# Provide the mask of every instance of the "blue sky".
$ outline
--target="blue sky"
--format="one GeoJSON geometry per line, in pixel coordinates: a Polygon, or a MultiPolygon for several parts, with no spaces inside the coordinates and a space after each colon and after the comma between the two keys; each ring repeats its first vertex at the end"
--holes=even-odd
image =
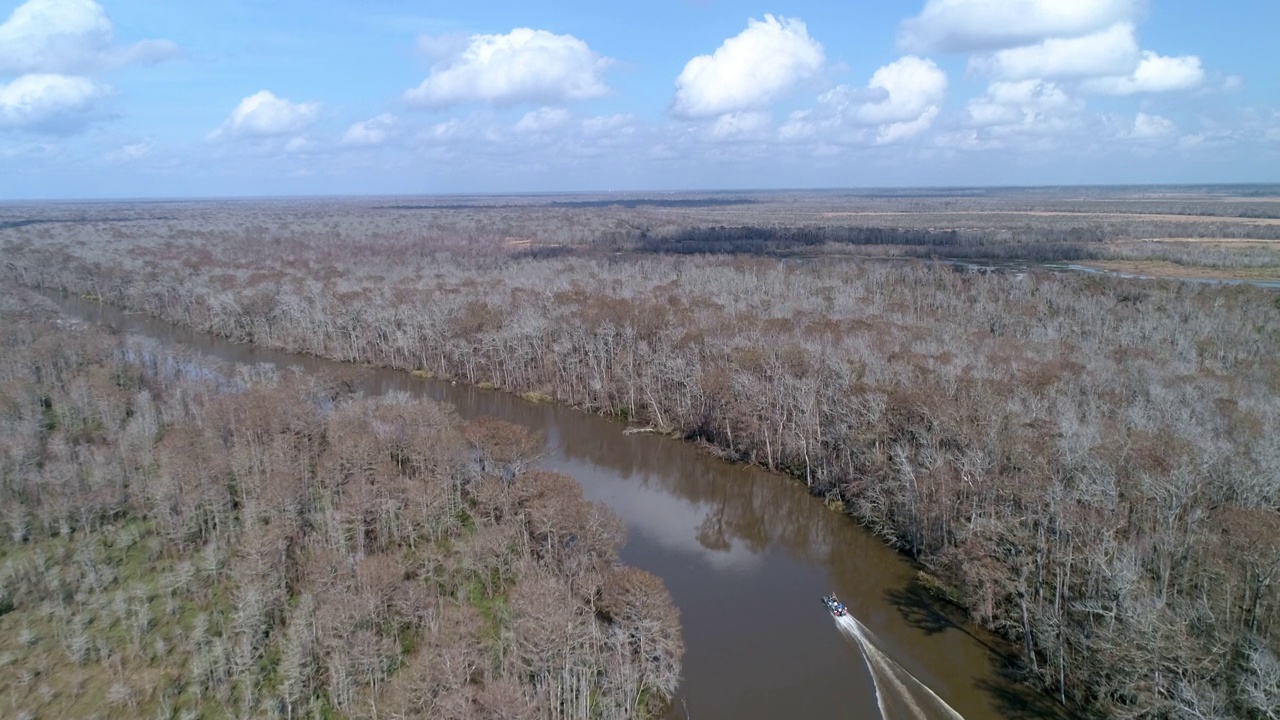
{"type": "Polygon", "coordinates": [[[659,0],[642,4],[587,2],[406,2],[391,0],[186,3],[155,0],[32,0],[0,3],[0,199],[981,185],[1244,182],[1280,182],[1280,55],[1271,36],[1280,24],[1280,4],[1272,0],[921,0],[870,2],[659,0]]]}

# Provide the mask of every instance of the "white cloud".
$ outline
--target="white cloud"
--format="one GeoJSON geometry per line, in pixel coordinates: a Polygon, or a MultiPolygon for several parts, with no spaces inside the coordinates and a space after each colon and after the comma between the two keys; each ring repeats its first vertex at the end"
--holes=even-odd
{"type": "Polygon", "coordinates": [[[1083,102],[1070,96],[1059,86],[1051,82],[1036,80],[1026,80],[1014,82],[991,82],[983,96],[970,100],[967,107],[967,124],[971,129],[967,136],[955,136],[962,140],[961,147],[976,149],[1003,147],[1015,144],[1026,150],[1051,149],[1069,138],[1078,136],[1085,122],[1083,102]]]}
{"type": "Polygon", "coordinates": [[[561,108],[544,107],[528,112],[516,123],[515,128],[517,132],[527,134],[544,132],[562,127],[570,122],[572,115],[568,110],[561,108]]]}
{"type": "Polygon", "coordinates": [[[1139,65],[1131,74],[1123,76],[1092,78],[1081,82],[1081,89],[1093,93],[1124,96],[1140,93],[1156,93],[1191,89],[1199,86],[1205,81],[1205,74],[1198,56],[1165,57],[1150,51],[1144,51],[1139,65]]]}
{"type": "Polygon", "coordinates": [[[1161,116],[1139,112],[1135,117],[1129,136],[1130,138],[1140,140],[1159,140],[1174,137],[1177,132],[1177,125],[1170,120],[1161,116]]]}
{"type": "Polygon", "coordinates": [[[178,53],[178,45],[166,40],[146,40],[127,46],[115,46],[114,29],[102,6],[92,0],[30,0],[16,8],[10,16],[0,27],[0,72],[21,73],[87,74],[106,71],[131,64],[156,61],[172,57],[178,53]]]}
{"type": "Polygon", "coordinates": [[[373,118],[355,123],[349,127],[341,140],[341,144],[351,146],[374,146],[382,144],[394,134],[399,124],[398,118],[390,113],[383,113],[373,118]]]}
{"type": "Polygon", "coordinates": [[[529,102],[555,103],[599,97],[609,92],[602,76],[613,61],[591,50],[585,42],[571,35],[557,35],[544,30],[518,28],[505,35],[472,35],[466,44],[438,64],[420,85],[403,93],[405,101],[414,105],[435,108],[476,101],[510,104],[529,102]]]}
{"type": "Polygon", "coordinates": [[[887,102],[889,98],[889,91],[883,87],[852,87],[848,85],[839,85],[818,96],[819,106],[835,109],[842,113],[850,113],[862,106],[887,102]]]}
{"type": "Polygon", "coordinates": [[[719,116],[708,130],[708,136],[715,140],[731,140],[762,139],[771,124],[771,117],[767,112],[746,111],[740,111],[719,116]]]}
{"type": "Polygon", "coordinates": [[[583,132],[589,135],[596,135],[606,133],[614,135],[630,135],[635,133],[635,116],[630,114],[615,114],[606,116],[598,116],[587,118],[582,121],[583,132]]]}
{"type": "MultiPolygon", "coordinates": [[[[870,89],[883,89],[888,95],[881,100],[861,105],[857,111],[857,117],[866,124],[915,123],[925,116],[936,116],[938,107],[945,97],[947,86],[947,75],[931,60],[908,55],[878,69],[867,84],[870,89]]],[[[927,121],[923,126],[917,126],[921,130],[929,126],[927,121]]]]}
{"type": "Polygon", "coordinates": [[[777,96],[821,71],[825,61],[823,46],[810,37],[804,23],[797,19],[765,15],[762,21],[749,18],[747,28],[738,35],[728,39],[711,55],[700,55],[690,60],[675,81],[677,87],[673,110],[676,115],[687,118],[713,117],[741,111],[763,109],[777,96]]]}
{"type": "Polygon", "coordinates": [[[0,73],[20,76],[6,85],[0,85],[0,129],[15,129],[48,132],[75,132],[83,129],[96,117],[98,101],[112,92],[112,88],[87,76],[138,63],[158,61],[176,55],[179,48],[168,40],[147,40],[125,46],[115,45],[113,26],[102,7],[92,0],[29,0],[16,8],[0,26],[0,73]]]}
{"type": "Polygon", "coordinates": [[[913,137],[928,129],[940,113],[940,106],[946,94],[948,84],[946,75],[933,61],[913,56],[905,56],[878,69],[863,89],[840,85],[819,96],[817,106],[812,110],[794,112],[779,129],[778,138],[784,141],[816,140],[849,144],[877,143],[888,144],[913,137]]]}
{"type": "Polygon", "coordinates": [[[512,134],[510,126],[504,123],[489,109],[471,111],[464,117],[455,117],[434,124],[418,133],[416,139],[419,143],[432,147],[450,145],[462,149],[466,147],[473,148],[490,146],[503,141],[512,134]]]}
{"type": "Polygon", "coordinates": [[[793,142],[813,139],[824,128],[828,129],[839,124],[839,119],[819,119],[813,110],[805,110],[792,112],[787,120],[778,128],[778,139],[784,142],[793,142]]]}
{"type": "Polygon", "coordinates": [[[20,77],[6,85],[0,84],[0,129],[16,129],[49,132],[72,132],[83,128],[91,117],[97,101],[110,92],[109,88],[88,78],[54,74],[28,74],[20,77]]]}
{"type": "Polygon", "coordinates": [[[981,127],[1018,125],[1028,128],[1042,124],[1047,120],[1076,114],[1083,109],[1083,104],[1071,98],[1057,84],[1038,80],[1026,80],[1015,82],[994,82],[989,85],[985,95],[970,101],[967,108],[970,125],[981,127]]]}
{"type": "Polygon", "coordinates": [[[134,161],[149,155],[153,147],[153,143],[148,140],[138,142],[130,143],[121,146],[107,153],[102,157],[105,161],[113,163],[125,163],[134,161]]]}
{"type": "Polygon", "coordinates": [[[423,138],[434,141],[446,141],[471,135],[474,126],[457,118],[438,123],[427,129],[423,134],[423,138]]]}
{"type": "Polygon", "coordinates": [[[978,56],[970,60],[970,68],[1004,80],[1049,79],[1074,79],[1094,77],[1128,75],[1139,66],[1140,54],[1132,23],[1122,22],[1096,33],[1076,38],[1048,38],[1038,44],[1002,50],[990,55],[978,56]]]}
{"type": "Polygon", "coordinates": [[[878,131],[876,141],[880,144],[889,144],[913,137],[928,129],[941,110],[936,106],[928,107],[917,119],[896,122],[881,126],[878,131]]]}
{"type": "Polygon", "coordinates": [[[317,120],[321,110],[320,103],[296,103],[277,97],[269,91],[263,90],[243,99],[223,124],[208,137],[212,139],[260,137],[269,137],[293,133],[311,125],[317,120]]]}
{"type": "MultiPolygon", "coordinates": [[[[563,108],[546,107],[530,111],[512,121],[502,113],[482,110],[437,123],[424,129],[409,142],[417,151],[414,156],[444,163],[458,163],[452,172],[475,177],[497,172],[493,177],[505,182],[547,173],[554,169],[580,168],[587,164],[602,163],[601,168],[615,170],[639,166],[640,156],[661,138],[656,128],[641,126],[633,115],[624,114],[581,117],[563,108]]],[[[694,133],[668,125],[666,129],[689,138],[694,133]]]]}
{"type": "Polygon", "coordinates": [[[1064,38],[1084,36],[1133,18],[1139,8],[1140,0],[928,0],[920,14],[903,22],[898,35],[898,45],[911,52],[956,52],[989,51],[1035,44],[1049,38],[1064,38]]]}
{"type": "Polygon", "coordinates": [[[1197,152],[1207,152],[1220,151],[1237,144],[1240,139],[1239,134],[1232,130],[1208,130],[1179,137],[1177,144],[1180,149],[1197,152]]]}

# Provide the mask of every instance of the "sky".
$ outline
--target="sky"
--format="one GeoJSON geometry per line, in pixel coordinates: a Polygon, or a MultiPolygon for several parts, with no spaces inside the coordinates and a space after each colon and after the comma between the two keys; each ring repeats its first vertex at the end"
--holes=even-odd
{"type": "Polygon", "coordinates": [[[749,189],[1280,182],[1280,1],[1263,0],[881,0],[877,2],[673,0],[628,3],[579,0],[430,2],[399,0],[287,0],[203,3],[157,0],[0,0],[0,199],[125,198],[749,189]]]}

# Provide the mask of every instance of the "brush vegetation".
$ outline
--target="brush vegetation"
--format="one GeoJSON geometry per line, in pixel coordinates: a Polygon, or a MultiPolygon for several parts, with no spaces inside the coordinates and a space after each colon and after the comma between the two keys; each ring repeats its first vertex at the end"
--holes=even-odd
{"type": "Polygon", "coordinates": [[[60,319],[39,299],[5,285],[0,294],[0,509],[0,717],[218,718],[223,717],[623,718],[648,716],[675,692],[682,652],[677,614],[659,578],[616,562],[624,527],[605,507],[586,502],[571,477],[528,469],[542,442],[523,428],[485,417],[464,425],[447,407],[401,395],[367,398],[347,394],[342,382],[259,367],[234,370],[60,319]]]}

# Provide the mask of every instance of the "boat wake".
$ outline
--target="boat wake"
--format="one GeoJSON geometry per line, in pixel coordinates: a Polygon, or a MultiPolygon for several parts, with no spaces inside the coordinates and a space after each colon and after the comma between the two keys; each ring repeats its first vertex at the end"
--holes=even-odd
{"type": "Polygon", "coordinates": [[[850,614],[834,618],[838,628],[860,651],[872,676],[879,710],[884,720],[964,720],[962,716],[948,705],[922,682],[885,654],[878,646],[879,642],[868,628],[850,614]]]}

